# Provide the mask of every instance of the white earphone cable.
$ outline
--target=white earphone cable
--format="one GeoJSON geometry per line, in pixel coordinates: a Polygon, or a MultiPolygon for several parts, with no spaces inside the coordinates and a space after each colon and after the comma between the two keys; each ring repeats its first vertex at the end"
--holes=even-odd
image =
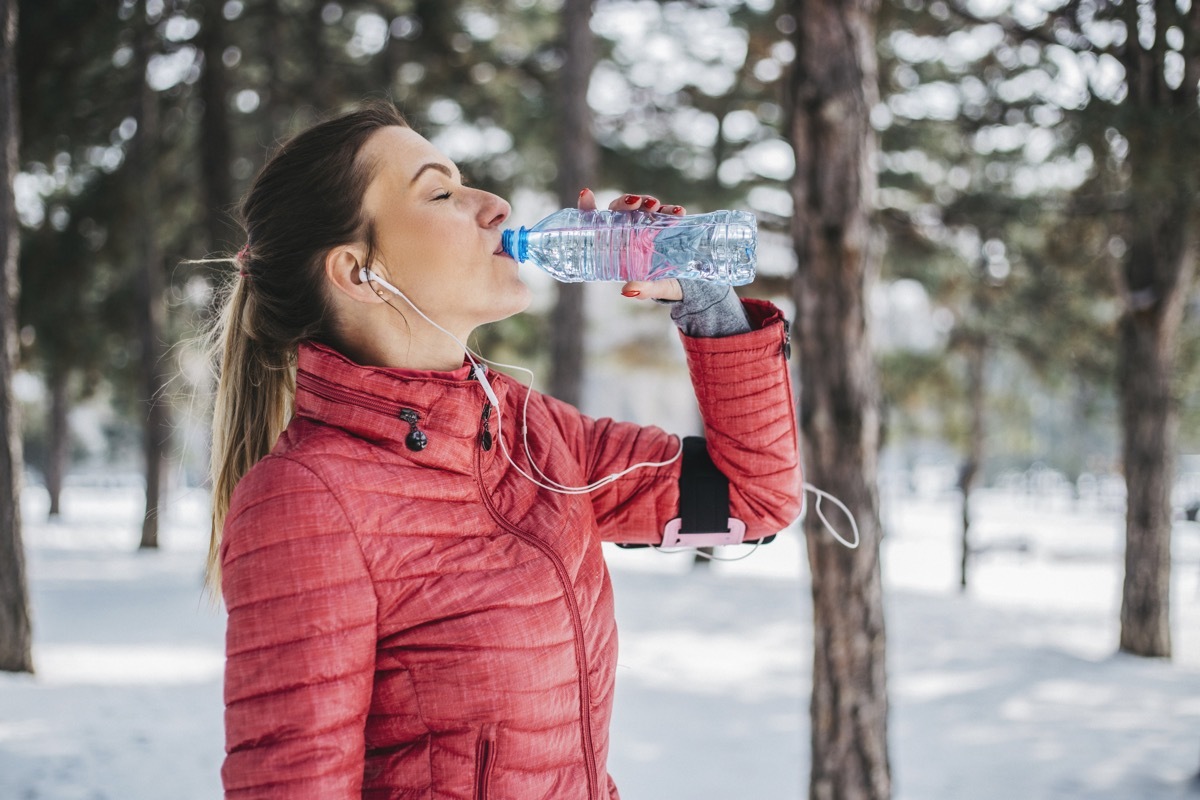
{"type": "MultiPolygon", "coordinates": [[[[463,350],[465,356],[472,366],[472,374],[478,380],[496,412],[497,434],[502,452],[509,463],[520,475],[544,490],[567,495],[586,494],[597,490],[638,469],[665,467],[680,459],[683,451],[682,439],[678,451],[668,460],[657,462],[641,462],[581,487],[565,486],[553,480],[542,471],[533,458],[528,438],[528,406],[536,377],[533,371],[524,367],[492,361],[473,351],[449,331],[428,317],[399,289],[367,268],[360,268],[359,277],[364,283],[377,283],[402,299],[423,319],[436,329],[448,336],[463,350]],[[486,376],[486,369],[479,361],[528,374],[530,378],[522,405],[523,418],[521,432],[525,454],[530,464],[547,484],[533,477],[514,462],[503,437],[503,415],[500,402],[486,376]]],[[[806,482],[802,489],[813,494],[817,497],[814,509],[825,528],[839,543],[850,549],[856,549],[860,543],[860,534],[853,514],[838,498],[806,482]],[[843,537],[828,520],[821,508],[822,499],[828,499],[839,507],[849,520],[853,533],[853,542],[843,537]]],[[[747,557],[758,549],[757,541],[749,552],[734,558],[724,558],[697,551],[703,557],[718,561],[736,561],[747,557]]],[[[665,550],[656,548],[665,554],[691,552],[691,548],[665,550]]],[[[385,303],[399,312],[391,303],[384,299],[385,303]]]]}
{"type": "Polygon", "coordinates": [[[431,319],[422,311],[399,289],[367,268],[361,268],[359,276],[363,282],[375,282],[404,300],[421,318],[456,342],[472,365],[473,376],[478,380],[495,409],[497,417],[497,434],[503,454],[513,468],[526,479],[545,490],[568,495],[591,493],[638,469],[663,467],[672,464],[681,457],[683,448],[681,441],[679,449],[671,459],[659,462],[642,462],[583,486],[578,487],[561,485],[547,476],[535,463],[529,446],[527,423],[522,425],[522,437],[527,458],[533,467],[548,483],[544,483],[531,475],[514,462],[503,437],[503,415],[500,402],[486,377],[486,370],[476,359],[499,366],[519,370],[529,374],[530,380],[523,403],[523,413],[526,421],[535,374],[527,368],[493,362],[474,352],[452,333],[431,319]]]}

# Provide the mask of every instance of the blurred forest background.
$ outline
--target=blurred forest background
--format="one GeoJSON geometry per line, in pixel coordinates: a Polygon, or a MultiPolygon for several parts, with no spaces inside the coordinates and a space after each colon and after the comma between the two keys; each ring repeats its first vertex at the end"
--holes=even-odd
{"type": "MultiPolygon", "coordinates": [[[[53,513],[67,476],[145,475],[148,499],[142,546],[153,547],[164,485],[201,485],[205,479],[207,363],[196,340],[234,266],[190,259],[234,254],[244,241],[236,223],[237,202],[274,144],[324,114],[365,98],[388,98],[476,184],[513,200],[517,215],[567,205],[582,187],[651,193],[696,212],[734,206],[754,210],[761,225],[761,278],[745,291],[795,309],[806,257],[796,232],[811,222],[797,206],[796,120],[803,116],[805,70],[797,67],[806,26],[823,13],[866,19],[874,41],[868,78],[869,259],[861,285],[879,387],[880,485],[893,492],[955,486],[963,495],[965,585],[970,489],[983,484],[1059,485],[1081,497],[1132,505],[1129,532],[1161,543],[1163,522],[1200,509],[1200,301],[1193,283],[1200,224],[1200,10],[1192,0],[882,0],[839,4],[785,0],[341,0],[27,0],[20,1],[17,52],[20,151],[13,186],[20,225],[19,396],[29,479],[46,485],[53,513]]],[[[596,344],[586,344],[582,294],[566,288],[545,305],[481,334],[483,350],[502,348],[551,371],[553,393],[577,401],[596,344]]],[[[1170,655],[1163,622],[1151,620],[1148,633],[1123,635],[1122,648],[1148,655],[1170,655]]],[[[655,353],[628,346],[610,357],[643,366],[655,353]]],[[[1169,570],[1169,551],[1154,545],[1148,561],[1169,570]]]]}
{"type": "MultiPolygon", "coordinates": [[[[561,3],[554,0],[459,1],[159,0],[99,4],[61,1],[20,3],[20,160],[15,185],[22,235],[20,274],[21,395],[27,463],[54,495],[68,470],[141,470],[148,398],[165,407],[160,434],[171,481],[202,482],[205,474],[202,392],[206,372],[199,349],[187,342],[206,322],[215,289],[234,273],[231,264],[191,264],[186,260],[234,253],[244,241],[236,223],[237,202],[274,143],[331,110],[367,97],[391,97],[415,126],[460,164],[473,183],[519,202],[523,192],[554,195],[562,130],[558,114],[561,3]]],[[[888,475],[930,481],[970,460],[986,482],[1047,469],[1084,491],[1121,473],[1116,358],[1123,297],[1119,273],[1130,245],[1127,215],[1137,210],[1127,160],[1134,135],[1165,151],[1171,135],[1123,104],[1128,91],[1114,49],[1130,36],[1119,17],[1093,19],[1081,35],[1052,9],[1106,4],[1039,2],[884,0],[878,19],[879,99],[870,116],[879,138],[875,233],[885,254],[870,304],[883,391],[888,475]]],[[[743,206],[759,214],[768,265],[748,295],[788,297],[791,154],[782,126],[795,20],[783,2],[601,0],[591,25],[597,51],[586,95],[592,113],[599,186],[654,193],[695,210],[743,206]]],[[[1177,450],[1200,454],[1200,330],[1194,293],[1185,308],[1171,390],[1183,413],[1177,450]]],[[[492,335],[536,360],[559,331],[543,315],[501,323],[492,335]]],[[[1183,82],[1183,28],[1163,21],[1155,56],[1183,82]]],[[[1167,173],[1197,173],[1194,147],[1163,160],[1167,173]]],[[[1131,3],[1126,4],[1182,10],[1191,3],[1131,3]]]]}

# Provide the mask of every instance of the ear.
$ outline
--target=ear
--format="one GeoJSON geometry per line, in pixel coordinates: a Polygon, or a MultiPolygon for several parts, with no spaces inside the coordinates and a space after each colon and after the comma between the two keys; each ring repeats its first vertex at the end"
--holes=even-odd
{"type": "Polygon", "coordinates": [[[359,245],[344,245],[330,249],[325,258],[324,265],[327,278],[332,286],[356,302],[373,303],[383,302],[380,294],[367,283],[361,281],[359,275],[361,266],[365,261],[365,250],[359,245]]]}

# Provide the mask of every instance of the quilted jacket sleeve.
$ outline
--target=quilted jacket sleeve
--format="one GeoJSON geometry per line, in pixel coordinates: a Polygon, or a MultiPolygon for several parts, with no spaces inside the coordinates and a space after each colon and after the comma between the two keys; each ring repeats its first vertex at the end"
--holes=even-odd
{"type": "Polygon", "coordinates": [[[336,498],[316,475],[295,461],[275,456],[263,460],[239,483],[224,531],[222,550],[222,589],[228,612],[225,683],[226,758],[222,772],[226,798],[360,798],[364,757],[364,727],[372,691],[376,642],[376,598],[360,547],[336,498]]]}
{"type": "MultiPolygon", "coordinates": [[[[751,327],[750,332],[721,338],[682,337],[712,460],[730,480],[731,515],[746,522],[748,540],[773,534],[792,523],[802,510],[802,485],[796,415],[785,348],[788,334],[782,313],[770,303],[748,299],[744,303],[751,327]]],[[[678,514],[679,463],[670,468],[639,470],[590,495],[603,538],[610,541],[660,543],[664,525],[678,514]]],[[[679,439],[656,428],[583,418],[583,459],[590,481],[617,472],[637,462],[667,460],[679,449],[679,439]]]]}

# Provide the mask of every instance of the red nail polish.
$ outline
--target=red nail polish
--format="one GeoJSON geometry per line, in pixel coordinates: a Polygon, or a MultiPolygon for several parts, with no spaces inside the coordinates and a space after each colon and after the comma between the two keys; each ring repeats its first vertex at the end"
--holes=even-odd
{"type": "Polygon", "coordinates": [[[631,195],[626,195],[623,199],[623,203],[631,205],[637,203],[640,199],[639,195],[631,195]]]}
{"type": "Polygon", "coordinates": [[[579,196],[582,197],[589,191],[589,189],[585,187],[582,191],[581,189],[579,196]]]}
{"type": "Polygon", "coordinates": [[[671,213],[675,214],[679,214],[680,213],[684,210],[682,206],[677,206],[672,207],[671,213]]]}
{"type": "Polygon", "coordinates": [[[622,293],[625,297],[636,297],[640,295],[640,291],[634,290],[623,290],[622,293]]]}
{"type": "Polygon", "coordinates": [[[655,206],[659,205],[658,200],[650,198],[645,201],[645,208],[648,210],[652,210],[655,206]]]}

